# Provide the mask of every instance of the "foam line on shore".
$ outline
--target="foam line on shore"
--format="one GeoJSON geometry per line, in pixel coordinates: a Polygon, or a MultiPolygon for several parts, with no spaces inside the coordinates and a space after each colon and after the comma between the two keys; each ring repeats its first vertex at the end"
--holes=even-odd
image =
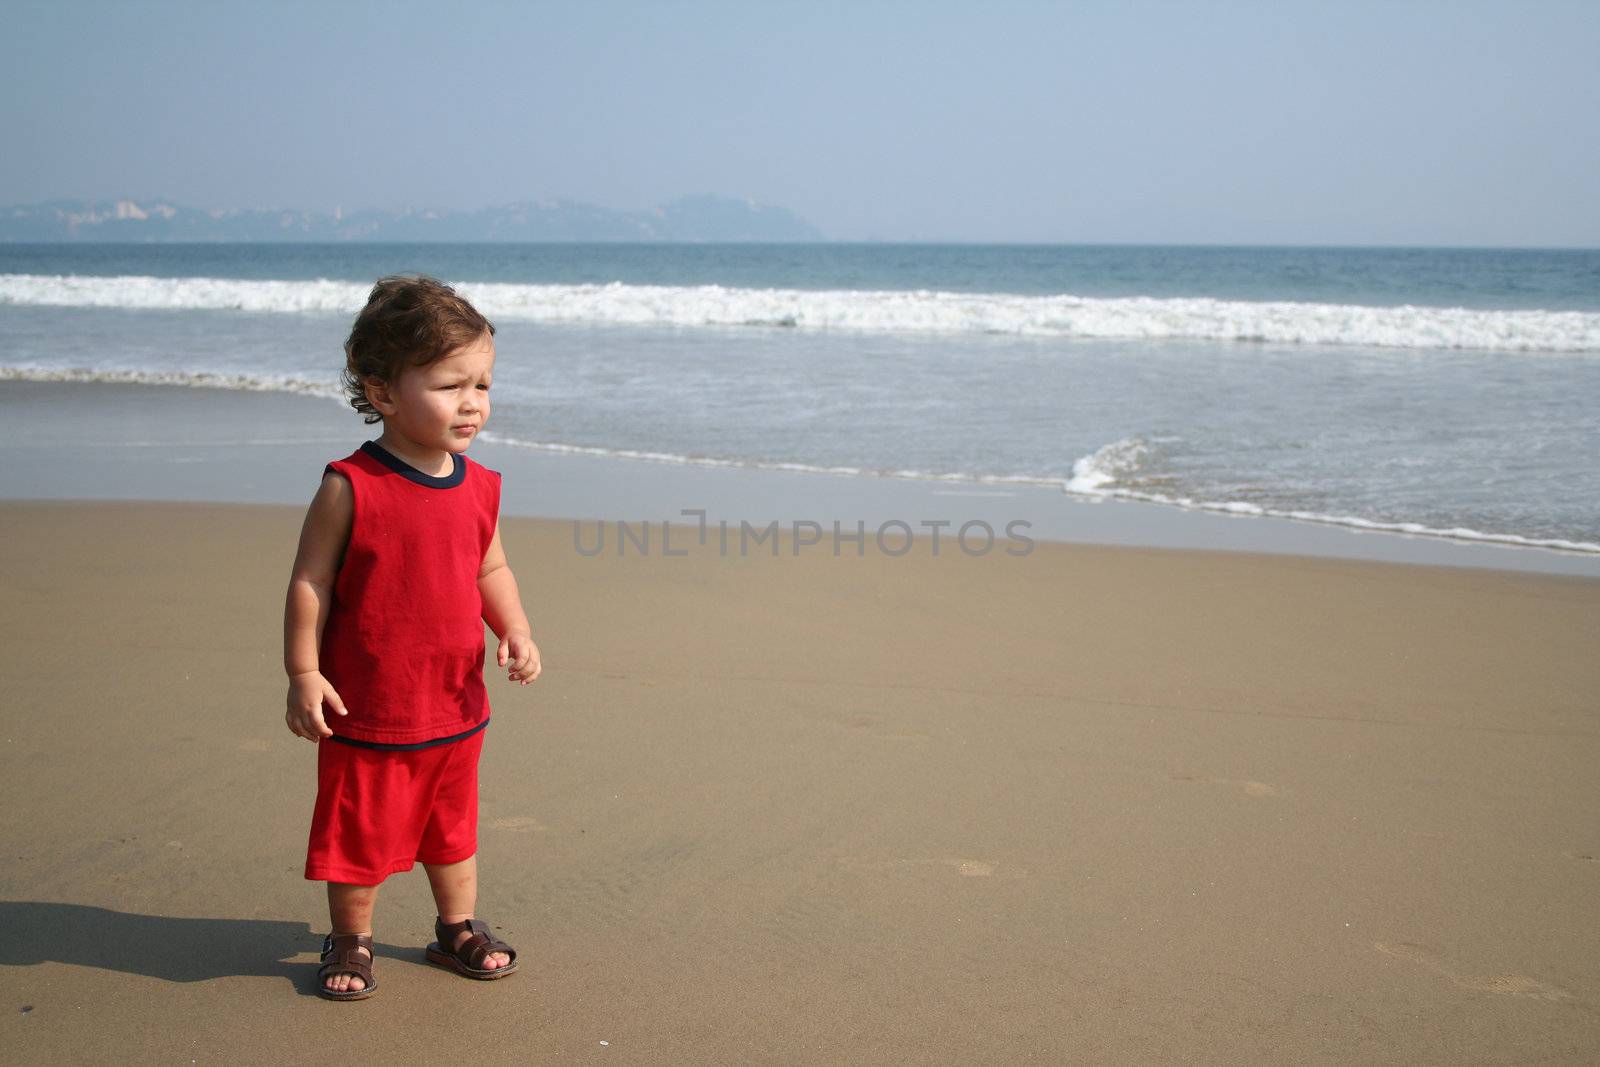
{"type": "MultiPolygon", "coordinates": [[[[1600,543],[1558,538],[1538,538],[1481,531],[1463,527],[1441,528],[1408,521],[1388,521],[1269,507],[1241,501],[1212,501],[1118,486],[1116,480],[1136,467],[1142,444],[1136,439],[1121,439],[1075,461],[1070,479],[1022,474],[1005,475],[818,465],[795,462],[750,460],[529,440],[485,430],[480,439],[502,445],[545,453],[700,467],[997,486],[1042,488],[1094,500],[1122,499],[1180,509],[1250,517],[1277,518],[1368,531],[1593,555],[1600,554],[1600,543]]],[[[49,368],[0,366],[0,381],[71,382],[215,388],[237,391],[293,393],[343,401],[344,395],[336,383],[283,376],[49,368]]]]}

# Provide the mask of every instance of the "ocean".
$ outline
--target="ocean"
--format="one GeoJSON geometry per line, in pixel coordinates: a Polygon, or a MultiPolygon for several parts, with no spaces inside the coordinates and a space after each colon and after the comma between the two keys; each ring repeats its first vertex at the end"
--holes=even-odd
{"type": "Polygon", "coordinates": [[[1600,250],[831,245],[218,245],[0,245],[0,379],[154,383],[320,395],[337,404],[343,338],[373,279],[391,271],[426,271],[459,286],[497,325],[496,406],[485,438],[526,449],[676,464],[822,472],[844,477],[1041,486],[1087,499],[1129,499],[1186,508],[1598,554],[1600,543],[1600,250]]]}

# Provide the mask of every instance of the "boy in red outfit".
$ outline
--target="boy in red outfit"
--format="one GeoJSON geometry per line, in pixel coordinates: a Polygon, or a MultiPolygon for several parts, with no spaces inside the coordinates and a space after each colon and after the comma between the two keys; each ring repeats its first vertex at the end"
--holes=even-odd
{"type": "Polygon", "coordinates": [[[305,520],[287,596],[285,627],[288,729],[318,745],[318,790],[304,876],[327,882],[332,931],[324,943],[318,993],[334,999],[361,999],[372,994],[372,912],[378,887],[388,875],[424,863],[437,906],[436,937],[427,959],[475,979],[501,978],[516,971],[516,952],[473,916],[477,886],[477,766],[490,709],[482,677],[485,621],[499,638],[496,662],[523,686],[540,676],[540,657],[498,534],[499,475],[464,456],[490,414],[489,392],[495,357],[493,326],[452,288],[430,278],[395,276],[377,282],[347,341],[344,380],[351,405],[384,431],[348,457],[329,463],[305,520]]]}

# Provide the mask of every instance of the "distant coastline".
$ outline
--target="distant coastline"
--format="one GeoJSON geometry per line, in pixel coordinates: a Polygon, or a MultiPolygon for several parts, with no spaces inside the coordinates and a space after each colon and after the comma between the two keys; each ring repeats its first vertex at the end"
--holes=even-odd
{"type": "Polygon", "coordinates": [[[528,201],[467,211],[406,208],[326,212],[254,208],[199,209],[163,199],[69,200],[0,207],[0,243],[323,243],[483,242],[506,243],[575,242],[754,242],[811,243],[827,239],[819,229],[786,208],[718,195],[685,196],[645,211],[622,211],[566,199],[528,201]]]}

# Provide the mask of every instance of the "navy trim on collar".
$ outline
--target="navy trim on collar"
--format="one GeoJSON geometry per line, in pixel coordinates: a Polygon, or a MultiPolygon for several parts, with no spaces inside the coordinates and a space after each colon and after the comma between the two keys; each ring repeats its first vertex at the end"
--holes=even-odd
{"type": "Polygon", "coordinates": [[[360,448],[391,470],[422,486],[438,489],[447,489],[457,486],[464,480],[466,464],[462,456],[452,452],[453,469],[450,474],[440,477],[425,474],[390,452],[374,441],[365,441],[360,448]]]}

